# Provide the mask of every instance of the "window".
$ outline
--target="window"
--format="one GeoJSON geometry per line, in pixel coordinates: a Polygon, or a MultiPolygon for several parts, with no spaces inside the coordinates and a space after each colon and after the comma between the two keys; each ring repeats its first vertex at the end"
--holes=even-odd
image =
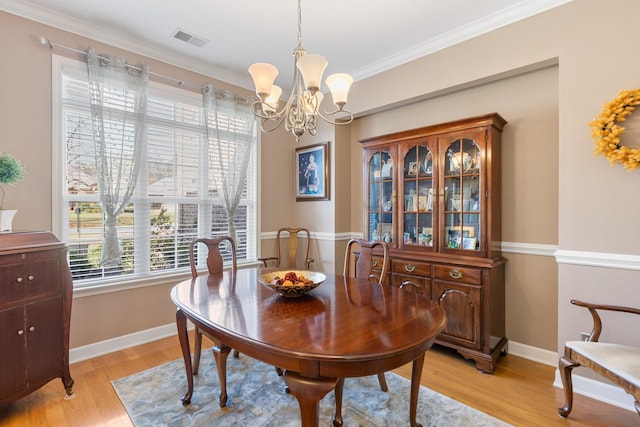
{"type": "MultiPolygon", "coordinates": [[[[104,228],[94,156],[86,68],[86,64],[54,55],[53,67],[54,137],[54,221],[56,232],[68,245],[70,265],[75,287],[110,282],[121,282],[175,272],[186,272],[189,268],[189,243],[196,237],[213,237],[227,234],[226,214],[213,183],[213,177],[217,172],[208,155],[201,94],[152,82],[149,87],[146,150],[135,192],[128,206],[118,219],[118,234],[124,252],[120,265],[102,268],[99,263],[104,232],[104,228]]],[[[239,263],[255,261],[257,243],[257,154],[253,150],[240,206],[235,218],[237,233],[237,255],[239,263]]]]}

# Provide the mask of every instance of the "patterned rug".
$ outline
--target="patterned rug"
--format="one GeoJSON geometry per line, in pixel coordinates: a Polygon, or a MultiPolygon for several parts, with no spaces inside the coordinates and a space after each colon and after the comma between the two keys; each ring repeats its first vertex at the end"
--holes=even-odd
{"type": "MultiPolygon", "coordinates": [[[[218,406],[219,385],[212,351],[203,351],[199,374],[194,377],[194,392],[191,404],[184,407],[179,399],[186,391],[186,377],[181,359],[111,382],[136,427],[151,426],[251,426],[289,426],[296,427],[300,425],[299,407],[295,398],[284,392],[284,380],[276,375],[275,368],[241,354],[239,359],[229,356],[227,374],[227,392],[229,397],[226,409],[218,406]]],[[[346,379],[343,398],[343,418],[345,427],[408,426],[410,381],[394,373],[386,373],[389,392],[381,392],[376,376],[346,379]]],[[[501,427],[509,425],[496,419],[422,386],[419,395],[417,421],[425,426],[446,426],[501,427]]],[[[320,426],[331,426],[335,406],[334,395],[331,391],[320,403],[320,426]]]]}

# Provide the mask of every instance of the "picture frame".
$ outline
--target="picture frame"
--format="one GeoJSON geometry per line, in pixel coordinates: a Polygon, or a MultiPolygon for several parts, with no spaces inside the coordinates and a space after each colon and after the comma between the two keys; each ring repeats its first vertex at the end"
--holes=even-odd
{"type": "Polygon", "coordinates": [[[417,176],[419,171],[419,167],[417,162],[409,162],[408,168],[407,175],[412,176],[417,176]]]}
{"type": "Polygon", "coordinates": [[[476,244],[477,242],[475,237],[463,237],[462,240],[462,249],[469,250],[475,250],[476,248],[476,244]]]}
{"type": "Polygon", "coordinates": [[[329,148],[329,142],[325,142],[309,146],[296,148],[295,153],[295,181],[296,201],[308,201],[329,200],[330,196],[329,189],[330,189],[329,148]]]}
{"type": "MultiPolygon", "coordinates": [[[[473,226],[451,226],[446,228],[446,240],[447,238],[446,246],[449,248],[464,249],[464,239],[472,239],[473,241],[473,247],[475,250],[475,244],[476,238],[474,237],[475,231],[473,226]]],[[[471,246],[471,240],[468,240],[467,243],[471,246]]]]}

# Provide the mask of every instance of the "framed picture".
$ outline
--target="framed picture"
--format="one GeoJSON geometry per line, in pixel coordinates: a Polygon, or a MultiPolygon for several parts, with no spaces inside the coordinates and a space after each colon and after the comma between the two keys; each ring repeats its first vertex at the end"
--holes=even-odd
{"type": "Polygon", "coordinates": [[[408,175],[414,176],[418,175],[418,163],[416,162],[409,162],[408,175]]]}
{"type": "Polygon", "coordinates": [[[476,248],[476,238],[474,237],[463,237],[462,242],[462,248],[466,250],[475,250],[476,248]]]}
{"type": "Polygon", "coordinates": [[[464,242],[463,239],[468,239],[466,244],[471,245],[471,241],[473,241],[473,245],[475,250],[475,243],[476,239],[474,236],[474,228],[471,226],[453,226],[449,227],[446,227],[446,247],[451,248],[464,248],[463,246],[464,242]]]}
{"type": "Polygon", "coordinates": [[[295,159],[296,201],[329,200],[329,178],[330,174],[329,165],[329,141],[311,146],[296,148],[295,159]]]}

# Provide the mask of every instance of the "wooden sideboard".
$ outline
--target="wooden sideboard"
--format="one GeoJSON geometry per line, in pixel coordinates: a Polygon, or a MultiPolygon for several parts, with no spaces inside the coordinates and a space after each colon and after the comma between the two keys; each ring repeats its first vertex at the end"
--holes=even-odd
{"type": "Polygon", "coordinates": [[[66,245],[49,232],[17,232],[0,234],[0,403],[14,401],[36,390],[55,378],[61,378],[68,397],[72,394],[73,381],[69,369],[69,333],[72,298],[72,279],[66,257],[67,251],[66,245]]]}

